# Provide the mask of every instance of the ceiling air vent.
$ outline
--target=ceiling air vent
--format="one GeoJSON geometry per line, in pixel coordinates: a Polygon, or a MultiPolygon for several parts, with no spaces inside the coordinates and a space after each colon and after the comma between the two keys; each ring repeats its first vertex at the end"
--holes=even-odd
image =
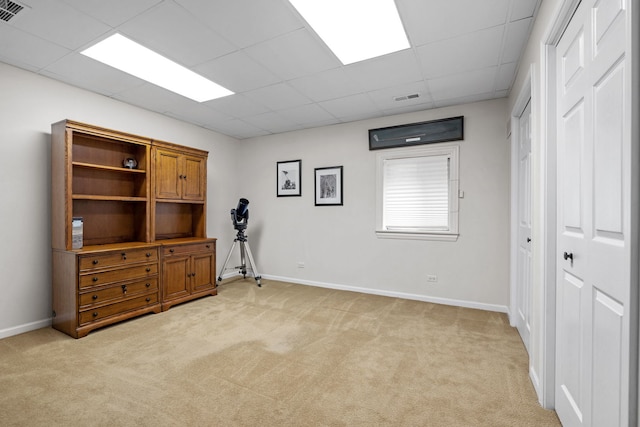
{"type": "Polygon", "coordinates": [[[397,101],[403,101],[411,99],[414,99],[419,97],[419,94],[417,93],[409,95],[394,97],[394,100],[397,101]]]}
{"type": "Polygon", "coordinates": [[[0,20],[8,22],[13,18],[21,11],[24,9],[24,6],[9,0],[0,0],[0,20]]]}

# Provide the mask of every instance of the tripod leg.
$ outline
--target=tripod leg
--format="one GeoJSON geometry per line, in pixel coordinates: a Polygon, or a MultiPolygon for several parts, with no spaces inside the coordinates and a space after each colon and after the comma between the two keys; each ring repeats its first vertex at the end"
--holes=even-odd
{"type": "Polygon", "coordinates": [[[246,250],[249,260],[251,266],[251,270],[253,271],[256,282],[258,287],[261,287],[261,277],[256,268],[255,262],[253,258],[252,253],[248,244],[248,242],[247,242],[243,244],[246,245],[246,250]]]}
{"type": "Polygon", "coordinates": [[[245,256],[245,243],[244,241],[240,241],[240,249],[241,265],[239,266],[241,270],[240,269],[241,274],[242,272],[243,278],[246,278],[247,269],[246,265],[245,256]]]}
{"type": "Polygon", "coordinates": [[[221,272],[217,279],[217,285],[221,284],[222,279],[222,275],[225,271],[228,263],[231,257],[233,251],[237,242],[235,239],[229,251],[225,261],[221,270],[221,272]]]}

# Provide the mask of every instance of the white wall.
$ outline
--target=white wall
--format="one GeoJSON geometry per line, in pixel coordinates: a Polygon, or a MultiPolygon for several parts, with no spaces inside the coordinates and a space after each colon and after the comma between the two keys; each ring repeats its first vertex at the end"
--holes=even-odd
{"type": "Polygon", "coordinates": [[[250,199],[250,220],[247,234],[260,273],[266,276],[324,286],[349,289],[505,311],[509,301],[509,147],[506,139],[507,103],[502,99],[275,135],[241,141],[242,196],[250,199]],[[460,145],[460,185],[465,195],[460,201],[459,238],[457,242],[378,239],[375,234],[375,151],[368,151],[368,129],[410,123],[460,115],[465,117],[465,140],[456,143],[460,145]],[[314,206],[314,167],[343,166],[344,206],[314,206]],[[276,197],[276,162],[302,159],[302,197],[276,197]],[[439,276],[436,284],[426,282],[428,273],[439,276]],[[305,262],[305,268],[297,268],[297,262],[305,262]]]}
{"type": "Polygon", "coordinates": [[[3,241],[0,250],[0,338],[51,324],[51,257],[50,124],[65,119],[70,119],[199,148],[209,151],[208,170],[208,211],[207,234],[212,237],[224,237],[228,243],[231,236],[228,213],[231,204],[236,203],[237,183],[232,177],[236,167],[238,147],[237,140],[98,95],[4,64],[0,62],[0,79],[3,93],[0,97],[0,235],[3,241]]]}

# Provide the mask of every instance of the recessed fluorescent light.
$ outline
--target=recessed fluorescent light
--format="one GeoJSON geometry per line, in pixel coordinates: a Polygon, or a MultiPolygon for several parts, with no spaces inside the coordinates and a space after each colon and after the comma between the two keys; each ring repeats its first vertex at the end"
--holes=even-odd
{"type": "Polygon", "coordinates": [[[221,86],[143,46],[117,33],[80,52],[82,54],[154,84],[199,102],[203,102],[233,94],[234,93],[221,86]]]}
{"type": "Polygon", "coordinates": [[[394,0],[289,0],[318,35],[328,46],[340,60],[345,65],[405,49],[411,47],[408,40],[397,9],[394,0]]]}

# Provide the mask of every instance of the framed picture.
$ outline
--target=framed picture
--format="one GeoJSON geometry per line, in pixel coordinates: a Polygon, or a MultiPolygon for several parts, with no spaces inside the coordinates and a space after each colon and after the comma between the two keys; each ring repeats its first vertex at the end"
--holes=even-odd
{"type": "Polygon", "coordinates": [[[315,206],[328,206],[343,205],[343,186],[342,182],[343,166],[334,166],[336,167],[315,168],[315,206]]]}
{"type": "Polygon", "coordinates": [[[277,162],[277,197],[296,196],[301,196],[301,160],[294,160],[292,161],[287,161],[277,162]]]}

